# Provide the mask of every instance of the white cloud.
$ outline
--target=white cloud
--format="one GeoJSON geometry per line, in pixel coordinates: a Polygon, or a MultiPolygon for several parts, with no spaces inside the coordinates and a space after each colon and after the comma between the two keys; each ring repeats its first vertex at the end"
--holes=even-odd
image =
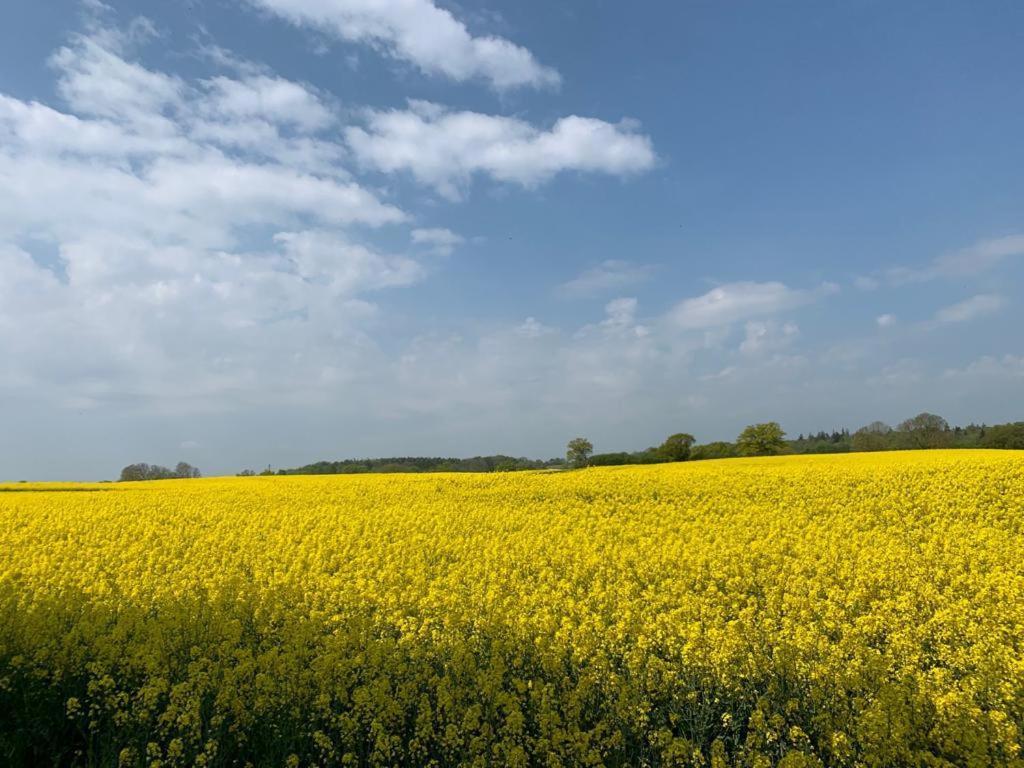
{"type": "Polygon", "coordinates": [[[450,255],[454,248],[463,243],[465,238],[446,228],[415,228],[410,233],[412,242],[417,245],[427,246],[440,255],[450,255]]]}
{"type": "Polygon", "coordinates": [[[887,313],[879,315],[876,319],[876,324],[881,328],[885,328],[890,327],[896,324],[897,320],[896,316],[892,314],[887,313]]]}
{"type": "MultiPolygon", "coordinates": [[[[636,300],[617,298],[597,321],[567,335],[535,318],[471,339],[417,339],[394,361],[374,342],[375,330],[388,319],[375,303],[377,292],[414,284],[426,274],[415,253],[446,253],[464,240],[446,227],[421,227],[409,231],[411,253],[388,253],[370,244],[365,229],[409,222],[407,213],[353,179],[345,164],[352,156],[339,137],[341,116],[329,96],[219,49],[202,60],[218,70],[190,79],[146,68],[135,50],[154,30],[141,21],[124,33],[94,21],[52,57],[61,105],[28,102],[0,93],[0,342],[10,362],[0,375],[6,393],[100,415],[136,405],[143,414],[223,413],[266,405],[337,406],[337,392],[348,392],[351,414],[393,419],[393,414],[457,410],[460,403],[525,402],[528,396],[565,406],[586,386],[610,398],[646,384],[645,372],[676,363],[636,318],[636,300]]],[[[529,186],[569,168],[623,173],[654,161],[648,140],[628,127],[569,117],[547,132],[510,118],[450,112],[436,105],[416,102],[409,110],[437,143],[449,120],[477,126],[468,154],[452,147],[434,151],[439,163],[454,157],[458,169],[416,170],[439,183],[463,184],[475,172],[529,186]]],[[[200,430],[190,432],[206,451],[211,443],[200,430]]]]}
{"type": "Polygon", "coordinates": [[[425,73],[442,75],[458,81],[480,78],[486,80],[497,90],[524,86],[539,87],[557,86],[561,79],[556,71],[537,62],[529,50],[500,37],[472,35],[464,24],[449,11],[425,0],[249,0],[255,5],[272,12],[297,25],[309,26],[348,41],[366,43],[398,59],[411,63],[425,73]]]}
{"type": "Polygon", "coordinates": [[[925,275],[955,278],[977,274],[992,269],[1008,258],[1024,256],[1024,235],[1012,235],[1004,237],[980,241],[967,248],[940,256],[925,271],[925,275]]]}
{"type": "Polygon", "coordinates": [[[207,80],[204,84],[208,90],[207,100],[200,106],[201,110],[221,119],[257,118],[273,123],[293,126],[304,131],[312,132],[321,130],[331,125],[336,120],[333,113],[310,87],[277,77],[262,74],[248,76],[241,80],[223,76],[218,76],[207,80]]]}
{"type": "Polygon", "coordinates": [[[530,338],[537,338],[555,332],[555,329],[548,327],[541,323],[531,316],[526,319],[516,330],[517,334],[530,338]]]}
{"type": "Polygon", "coordinates": [[[676,305],[668,314],[669,321],[677,327],[686,330],[708,329],[731,324],[742,320],[767,317],[805,305],[814,301],[820,296],[834,291],[835,287],[827,284],[814,291],[792,289],[779,282],[736,282],[719,286],[698,297],[687,299],[676,305]]]}
{"type": "Polygon", "coordinates": [[[320,282],[333,295],[349,295],[392,286],[410,285],[422,278],[423,271],[419,263],[407,257],[383,255],[362,245],[350,243],[335,233],[320,231],[278,233],[273,239],[283,246],[284,253],[294,264],[298,275],[306,280],[320,282]]]}
{"type": "Polygon", "coordinates": [[[347,143],[362,165],[387,173],[408,172],[421,183],[434,187],[445,197],[456,200],[475,174],[485,174],[496,180],[533,187],[564,171],[596,172],[622,176],[646,170],[653,166],[656,158],[650,139],[636,132],[630,123],[611,124],[597,119],[572,116],[561,118],[546,132],[520,119],[472,112],[452,112],[436,104],[413,101],[407,110],[372,111],[367,114],[367,128],[351,127],[346,130],[347,143]]]}
{"type": "MultiPolygon", "coordinates": [[[[223,137],[250,132],[261,100],[251,79],[231,85],[223,76],[208,84],[193,85],[122,59],[118,51],[102,44],[117,35],[79,36],[54,57],[63,93],[77,114],[0,95],[0,234],[10,237],[41,230],[62,239],[87,229],[111,229],[227,247],[240,227],[259,224],[291,227],[305,219],[328,224],[367,224],[373,226],[403,221],[405,214],[351,181],[337,161],[343,148],[300,135],[283,136],[267,118],[258,121],[265,160],[274,155],[294,162],[256,162],[252,153],[223,137]],[[318,160],[316,173],[306,168],[318,160]],[[254,102],[237,96],[247,92],[254,102]]],[[[305,87],[268,77],[259,81],[269,92],[287,94],[263,100],[262,117],[293,122],[294,132],[317,128],[330,114],[305,87]],[[281,114],[288,104],[306,106],[288,119],[281,114]]]]}
{"type": "Polygon", "coordinates": [[[116,35],[99,30],[92,34],[75,36],[72,45],[63,47],[54,54],[50,64],[59,71],[58,92],[78,115],[113,119],[151,135],[174,134],[177,128],[169,116],[182,106],[185,84],[177,77],[149,70],[122,57],[122,40],[116,35]]]}
{"type": "Polygon", "coordinates": [[[314,88],[277,77],[257,65],[236,60],[231,53],[215,46],[201,48],[211,61],[239,73],[238,79],[221,75],[190,83],[172,75],[150,70],[128,58],[137,42],[114,28],[98,26],[94,20],[88,34],[76,35],[50,59],[58,74],[58,90],[74,114],[66,114],[32,103],[35,122],[21,139],[39,144],[47,143],[64,151],[134,156],[148,152],[165,156],[195,153],[195,143],[236,154],[258,155],[317,175],[347,176],[338,163],[345,155],[343,145],[314,135],[337,122],[334,107],[314,88]]]}
{"type": "Polygon", "coordinates": [[[924,282],[940,279],[961,279],[974,277],[996,268],[1008,259],[1024,257],[1024,235],[1016,234],[997,238],[982,240],[967,247],[940,255],[927,264],[919,267],[896,266],[880,272],[875,275],[857,278],[855,282],[859,287],[866,289],[878,287],[882,282],[895,286],[924,282]]]}
{"type": "Polygon", "coordinates": [[[68,111],[0,94],[0,345],[11,358],[3,383],[75,408],[135,399],[157,409],[186,401],[193,407],[265,398],[297,398],[368,368],[366,359],[375,353],[366,331],[376,320],[370,293],[422,280],[424,270],[413,257],[381,253],[348,230],[405,222],[406,214],[349,178],[341,144],[314,135],[334,125],[334,112],[315,90],[264,73],[191,81],[147,69],[128,58],[134,43],[150,34],[142,23],[131,34],[103,28],[95,21],[51,59],[68,111]],[[239,138],[252,131],[258,147],[239,138]]]}
{"type": "Polygon", "coordinates": [[[637,264],[623,260],[610,259],[584,271],[579,275],[560,286],[560,291],[563,295],[577,298],[599,296],[644,282],[652,276],[654,269],[653,265],[637,264]]]}
{"type": "Polygon", "coordinates": [[[1011,380],[1024,379],[1024,356],[1020,355],[1007,354],[1002,356],[982,356],[960,369],[952,368],[944,371],[943,377],[947,379],[966,380],[973,379],[996,380],[1011,380]]]}
{"type": "MultiPolygon", "coordinates": [[[[877,334],[834,380],[827,377],[842,363],[818,357],[811,377],[798,328],[785,316],[835,289],[828,285],[801,290],[778,282],[730,282],[659,313],[625,293],[651,276],[652,267],[623,260],[603,261],[559,288],[567,295],[602,297],[604,309],[586,320],[555,322],[539,314],[477,328],[475,321],[452,315],[461,333],[404,339],[402,307],[392,313],[387,292],[423,281],[430,253],[447,253],[463,236],[438,226],[375,234],[374,228],[409,224],[410,217],[384,195],[356,181],[348,164],[409,174],[455,197],[477,176],[530,187],[572,169],[620,175],[649,168],[655,160],[649,141],[633,127],[571,117],[546,129],[518,119],[457,112],[421,101],[395,113],[370,112],[357,132],[366,145],[344,141],[343,113],[330,95],[219,50],[200,62],[219,66],[193,79],[145,68],[132,51],[154,31],[142,21],[123,33],[94,25],[52,57],[59,99],[45,104],[0,94],[0,343],[7,363],[0,368],[7,424],[31,413],[32,421],[71,421],[60,409],[76,409],[75,423],[104,429],[121,421],[127,435],[154,441],[141,422],[163,423],[165,446],[197,443],[193,460],[207,470],[206,455],[223,464],[259,445],[238,467],[273,459],[289,433],[300,463],[330,452],[534,450],[581,431],[608,449],[640,447],[678,428],[716,438],[762,417],[803,419],[815,404],[831,418],[864,388],[865,371],[902,354],[899,334],[877,334]],[[495,433],[517,442],[493,444],[495,433]],[[212,421],[231,439],[218,439],[212,421]]],[[[968,392],[985,376],[1013,395],[1022,378],[1020,357],[984,358],[947,376],[968,392]]],[[[905,381],[908,403],[935,368],[894,364],[875,377],[881,399],[889,382],[905,381]]],[[[950,322],[995,309],[977,302],[943,311],[950,322]]],[[[979,250],[996,263],[1012,254],[1013,241],[979,250]]]]}
{"type": "Polygon", "coordinates": [[[797,325],[792,323],[781,324],[773,321],[748,321],[745,325],[745,337],[739,348],[740,354],[750,357],[779,352],[791,346],[800,333],[797,325]]]}
{"type": "Polygon", "coordinates": [[[1005,304],[1005,300],[1000,296],[992,294],[981,294],[969,298],[957,303],[941,309],[936,313],[934,321],[938,324],[949,324],[966,322],[998,312],[1005,304]]]}
{"type": "MultiPolygon", "coordinates": [[[[627,338],[632,337],[642,339],[651,335],[652,329],[636,322],[636,314],[638,303],[637,299],[633,297],[621,297],[609,301],[605,306],[605,319],[601,322],[599,327],[606,333],[621,334],[627,338]]],[[[589,330],[589,327],[585,327],[581,333],[585,336],[589,330]]]]}

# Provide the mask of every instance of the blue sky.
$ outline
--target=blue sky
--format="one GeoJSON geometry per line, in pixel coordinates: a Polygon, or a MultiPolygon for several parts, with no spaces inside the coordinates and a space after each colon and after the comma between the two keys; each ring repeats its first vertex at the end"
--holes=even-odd
{"type": "Polygon", "coordinates": [[[1024,8],[1017,3],[610,3],[453,3],[328,0],[12,1],[0,13],[0,414],[0,477],[109,478],[125,463],[190,461],[211,474],[361,455],[506,453],[550,457],[577,433],[591,437],[598,450],[639,449],[683,429],[703,440],[732,438],[747,422],[776,419],[791,433],[901,419],[927,408],[955,422],[1024,420],[1021,287],[1024,282],[1024,8]]]}

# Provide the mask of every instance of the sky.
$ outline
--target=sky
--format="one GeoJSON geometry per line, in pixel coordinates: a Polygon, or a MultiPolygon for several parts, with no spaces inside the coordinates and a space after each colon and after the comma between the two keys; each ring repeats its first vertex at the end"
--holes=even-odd
{"type": "Polygon", "coordinates": [[[388,0],[7,0],[0,19],[0,479],[114,479],[125,464],[190,462],[211,475],[359,456],[511,454],[545,458],[562,454],[568,438],[586,435],[599,451],[640,450],[682,430],[702,441],[733,439],[745,424],[775,419],[792,435],[937,412],[953,423],[1024,421],[1024,5],[1016,2],[559,2],[388,0]]]}

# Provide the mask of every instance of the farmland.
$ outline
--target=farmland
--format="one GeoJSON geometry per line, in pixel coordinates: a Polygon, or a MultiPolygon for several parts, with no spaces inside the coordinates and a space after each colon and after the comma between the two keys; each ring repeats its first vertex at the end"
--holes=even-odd
{"type": "Polygon", "coordinates": [[[168,766],[457,765],[945,766],[1024,765],[1024,452],[935,450],[836,456],[795,456],[556,472],[225,478],[113,484],[0,486],[0,760],[5,764],[168,766]]]}

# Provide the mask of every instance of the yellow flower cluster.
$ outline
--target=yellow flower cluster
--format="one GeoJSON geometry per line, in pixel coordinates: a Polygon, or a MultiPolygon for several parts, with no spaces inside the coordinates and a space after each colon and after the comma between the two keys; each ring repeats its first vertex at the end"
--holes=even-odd
{"type": "Polygon", "coordinates": [[[715,461],[569,472],[236,478],[70,486],[0,486],[0,762],[6,765],[252,766],[530,766],[1023,766],[1024,725],[1024,455],[1018,452],[935,451],[715,461]]]}

